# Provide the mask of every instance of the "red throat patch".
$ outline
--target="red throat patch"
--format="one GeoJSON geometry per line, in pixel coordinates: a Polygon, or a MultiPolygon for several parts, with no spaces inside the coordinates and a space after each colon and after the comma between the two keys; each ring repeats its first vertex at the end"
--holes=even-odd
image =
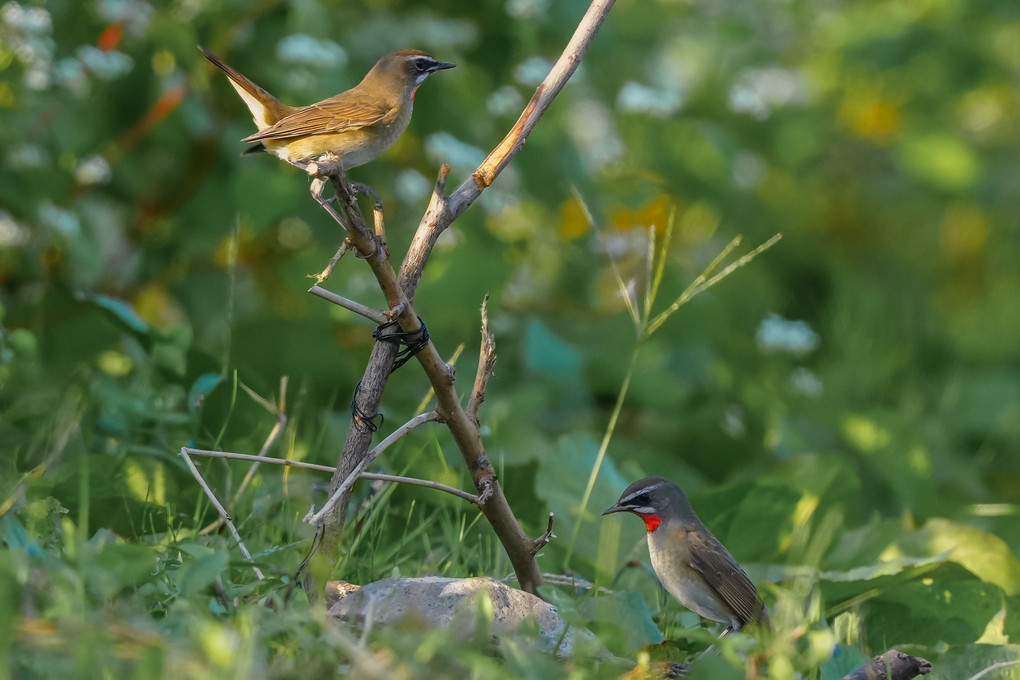
{"type": "Polygon", "coordinates": [[[635,513],[644,521],[648,534],[654,531],[659,527],[662,522],[662,518],[660,516],[653,514],[643,514],[635,513]]]}

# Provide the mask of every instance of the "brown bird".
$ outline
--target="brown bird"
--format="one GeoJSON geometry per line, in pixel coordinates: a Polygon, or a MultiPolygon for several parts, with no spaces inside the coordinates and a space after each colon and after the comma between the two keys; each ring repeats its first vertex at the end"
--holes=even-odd
{"type": "Polygon", "coordinates": [[[453,63],[441,62],[422,52],[408,49],[392,52],[382,57],[357,86],[351,89],[312,105],[297,108],[283,103],[203,47],[198,46],[206,58],[227,75],[234,88],[247,105],[259,130],[241,141],[258,143],[243,153],[267,151],[287,162],[302,168],[325,154],[332,153],[339,157],[345,170],[356,167],[375,159],[393,145],[410,123],[415,91],[432,72],[455,67],[453,63]]]}
{"type": "Polygon", "coordinates": [[[687,498],[679,487],[663,477],[649,477],[631,484],[623,493],[617,503],[604,511],[603,515],[624,511],[637,515],[645,522],[652,566],[662,586],[686,607],[703,617],[727,625],[723,636],[748,624],[767,621],[767,611],[754,585],[733,557],[700,520],[687,498]]]}

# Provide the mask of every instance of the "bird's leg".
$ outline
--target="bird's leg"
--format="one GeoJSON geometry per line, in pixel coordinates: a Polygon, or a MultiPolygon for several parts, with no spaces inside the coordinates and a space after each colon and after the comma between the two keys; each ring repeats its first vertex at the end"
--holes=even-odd
{"type": "MultiPolygon", "coordinates": [[[[717,640],[724,638],[735,630],[734,626],[730,624],[717,638],[717,640]]],[[[696,659],[699,660],[710,653],[716,650],[714,643],[704,650],[696,659]]]]}
{"type": "Polygon", "coordinates": [[[316,202],[332,216],[345,231],[349,231],[346,221],[331,205],[332,199],[326,200],[322,195],[326,182],[324,178],[320,177],[316,177],[312,179],[310,190],[312,196],[316,202]]]}

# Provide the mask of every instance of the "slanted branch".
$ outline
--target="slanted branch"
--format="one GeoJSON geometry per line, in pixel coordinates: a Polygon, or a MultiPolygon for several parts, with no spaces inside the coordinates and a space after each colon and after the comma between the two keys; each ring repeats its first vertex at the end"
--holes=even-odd
{"type": "MultiPolygon", "coordinates": [[[[616,0],[593,0],[559,58],[541,83],[512,129],[456,191],[446,194],[449,166],[442,165],[429,203],[398,272],[394,270],[386,244],[380,205],[375,208],[374,228],[369,228],[357,205],[356,194],[338,162],[327,158],[307,168],[313,179],[313,197],[344,228],[353,247],[370,267],[389,306],[385,316],[399,325],[400,332],[409,333],[421,328],[413,304],[425,265],[440,235],[487,189],[521,148],[529,135],[577,67],[616,0]],[[326,180],[334,187],[340,211],[321,197],[326,180]]],[[[496,356],[483,305],[483,335],[482,354],[468,406],[464,408],[454,388],[455,371],[444,362],[430,340],[415,355],[436,394],[435,416],[448,427],[463,457],[476,488],[479,505],[507,553],[522,589],[534,593],[543,580],[534,555],[552,538],[552,519],[544,535],[534,540],[525,533],[510,508],[482,442],[477,415],[496,356]]],[[[362,422],[353,422],[330,485],[331,505],[309,518],[323,526],[322,557],[332,562],[351,496],[350,485],[367,463],[373,431],[362,422]]],[[[376,413],[398,349],[392,342],[375,343],[358,391],[358,408],[364,413],[376,413]]],[[[332,300],[369,318],[374,318],[363,309],[332,300]]],[[[327,297],[314,288],[313,293],[327,297]]]]}

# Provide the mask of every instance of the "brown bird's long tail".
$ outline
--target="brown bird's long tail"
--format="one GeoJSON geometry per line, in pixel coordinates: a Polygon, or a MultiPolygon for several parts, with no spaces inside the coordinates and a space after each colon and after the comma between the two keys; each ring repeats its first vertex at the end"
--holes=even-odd
{"type": "Polygon", "coordinates": [[[259,130],[270,127],[282,118],[293,112],[295,108],[282,103],[265,90],[221,60],[222,59],[199,44],[199,49],[209,61],[227,75],[231,84],[248,107],[259,130]]]}

